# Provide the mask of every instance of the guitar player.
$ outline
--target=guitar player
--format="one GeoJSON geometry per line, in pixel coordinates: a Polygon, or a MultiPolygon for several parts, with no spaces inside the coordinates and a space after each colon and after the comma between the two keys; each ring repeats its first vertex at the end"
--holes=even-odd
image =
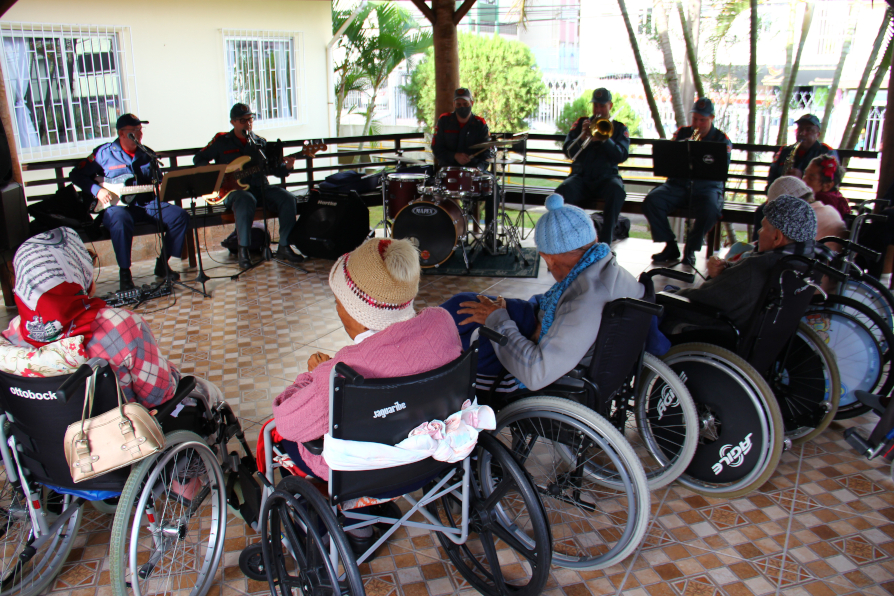
{"type": "MultiPolygon", "coordinates": [[[[104,180],[128,183],[127,185],[151,185],[151,158],[139,148],[129,135],[133,135],[138,143],[142,138],[142,124],[149,124],[132,114],[123,114],[116,122],[118,138],[111,142],[98,146],[90,156],[80,162],[70,173],[69,178],[77,187],[95,197],[102,207],[118,200],[115,195],[99,184],[104,180]]],[[[102,223],[109,231],[119,267],[119,286],[122,291],[135,287],[130,270],[133,233],[135,223],[156,222],[159,214],[153,193],[144,193],[123,197],[130,203],[125,206],[115,204],[102,210],[102,223]]],[[[168,232],[164,234],[166,255],[180,257],[189,227],[189,214],[177,205],[162,202],[160,217],[168,232]]],[[[155,274],[163,278],[169,271],[175,280],[181,276],[159,257],[156,262],[155,274]]]]}
{"type": "MultiPolygon", "coordinates": [[[[239,266],[244,269],[251,266],[249,251],[251,228],[259,197],[266,198],[266,208],[277,213],[280,225],[279,234],[279,245],[274,257],[298,264],[305,259],[293,251],[288,242],[289,236],[296,222],[296,199],[291,193],[279,187],[269,185],[266,172],[259,172],[241,181],[249,184],[248,190],[234,190],[225,197],[224,204],[234,213],[239,247],[237,257],[239,266]]],[[[242,156],[252,156],[251,166],[259,165],[262,159],[257,148],[263,151],[266,146],[266,140],[252,132],[254,114],[248,105],[238,102],[230,109],[230,121],[233,127],[231,131],[218,133],[207,146],[196,154],[193,159],[194,165],[201,166],[213,161],[218,164],[228,164],[242,156]]],[[[287,157],[274,170],[275,175],[282,177],[294,166],[295,157],[287,157]]]]}

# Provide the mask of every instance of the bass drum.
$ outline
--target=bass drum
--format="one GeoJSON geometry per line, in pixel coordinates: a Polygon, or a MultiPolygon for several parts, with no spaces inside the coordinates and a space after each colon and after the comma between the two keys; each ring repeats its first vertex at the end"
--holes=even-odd
{"type": "Polygon", "coordinates": [[[466,220],[460,206],[451,199],[441,198],[411,202],[398,213],[394,219],[393,230],[393,238],[410,240],[420,251],[420,263],[423,268],[436,267],[450,258],[460,239],[465,234],[466,220]]]}

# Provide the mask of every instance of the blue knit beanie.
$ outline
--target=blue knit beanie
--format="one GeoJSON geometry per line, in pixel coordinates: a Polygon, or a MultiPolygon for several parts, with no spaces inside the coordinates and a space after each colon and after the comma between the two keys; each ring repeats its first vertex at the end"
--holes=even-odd
{"type": "Polygon", "coordinates": [[[563,196],[557,194],[553,194],[544,201],[548,212],[540,218],[535,227],[535,242],[539,251],[545,254],[557,254],[569,252],[596,241],[596,231],[593,222],[584,210],[572,205],[565,205],[563,196]]]}

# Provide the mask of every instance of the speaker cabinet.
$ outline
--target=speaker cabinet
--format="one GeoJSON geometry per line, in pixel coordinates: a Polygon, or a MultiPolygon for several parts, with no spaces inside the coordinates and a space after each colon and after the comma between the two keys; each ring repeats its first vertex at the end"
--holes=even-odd
{"type": "Polygon", "coordinates": [[[17,183],[11,182],[0,187],[0,250],[15,250],[30,236],[29,229],[29,220],[26,201],[23,186],[17,183]]]}

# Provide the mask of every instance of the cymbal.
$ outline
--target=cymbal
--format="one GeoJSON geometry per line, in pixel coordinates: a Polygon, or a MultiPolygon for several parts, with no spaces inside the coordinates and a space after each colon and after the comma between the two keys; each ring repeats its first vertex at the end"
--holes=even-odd
{"type": "Polygon", "coordinates": [[[377,158],[402,162],[420,165],[427,165],[433,163],[430,161],[417,159],[395,154],[380,154],[372,156],[377,158]]]}
{"type": "Polygon", "coordinates": [[[507,140],[503,139],[505,140],[492,141],[480,143],[469,147],[469,149],[485,149],[489,148],[507,146],[511,145],[516,141],[511,139],[507,140]]]}

